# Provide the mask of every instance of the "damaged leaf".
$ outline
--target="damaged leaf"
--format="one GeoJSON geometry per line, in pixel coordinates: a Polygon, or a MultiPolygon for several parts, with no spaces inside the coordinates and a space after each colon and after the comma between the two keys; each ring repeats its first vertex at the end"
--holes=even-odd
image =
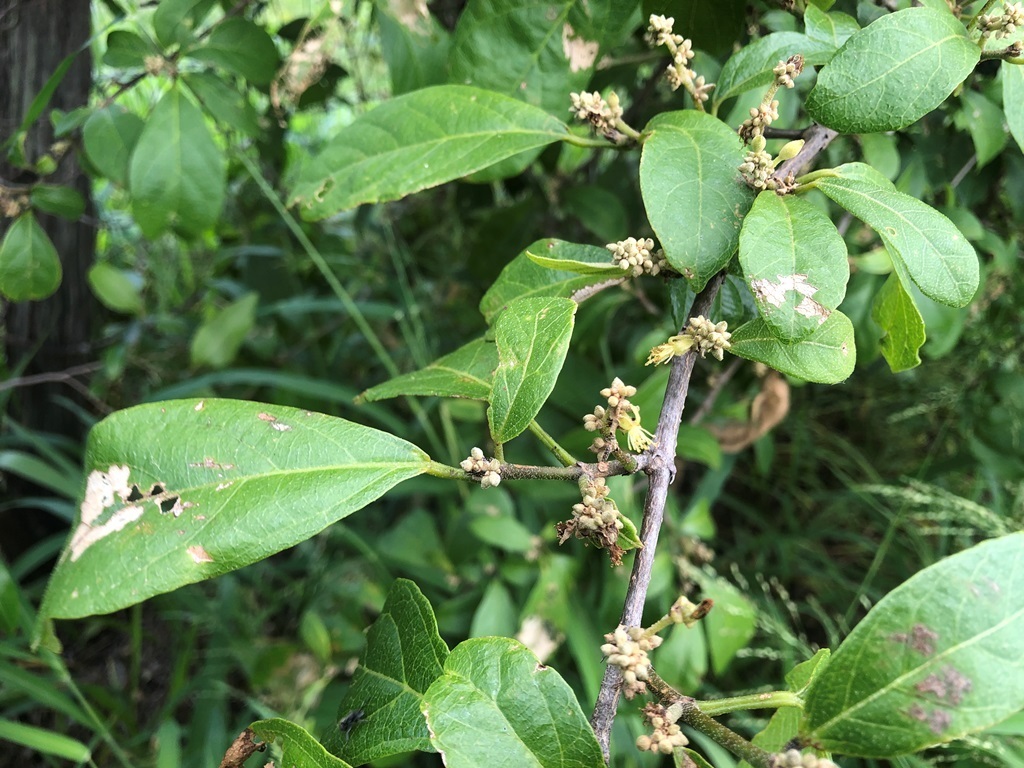
{"type": "Polygon", "coordinates": [[[770,190],[759,194],[743,223],[739,246],[739,260],[762,317],[780,340],[789,343],[799,341],[809,336],[823,324],[844,299],[849,273],[845,242],[827,215],[817,207],[795,196],[779,196],[770,190]]]}
{"type": "Polygon", "coordinates": [[[187,584],[208,579],[247,565],[310,538],[330,524],[363,507],[400,482],[425,471],[430,459],[415,446],[394,436],[344,420],[294,408],[230,400],[212,399],[171,401],[143,405],[117,412],[94,427],[88,438],[85,463],[88,476],[77,523],[49,583],[41,611],[43,618],[71,618],[108,613],[187,584]]]}
{"type": "Polygon", "coordinates": [[[853,756],[888,758],[950,741],[994,725],[1024,707],[1024,672],[1019,661],[1024,655],[1024,608],[1019,597],[1024,586],[1024,533],[1017,533],[984,542],[926,568],[880,600],[835,652],[830,663],[813,682],[806,698],[801,736],[816,747],[853,756]]]}

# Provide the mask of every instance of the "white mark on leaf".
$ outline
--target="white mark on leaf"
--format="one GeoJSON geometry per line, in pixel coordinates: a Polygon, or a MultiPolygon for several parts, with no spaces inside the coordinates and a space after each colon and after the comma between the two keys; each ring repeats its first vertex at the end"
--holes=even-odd
{"type": "Polygon", "coordinates": [[[808,318],[816,318],[820,326],[830,316],[831,311],[816,301],[812,297],[819,289],[815,286],[808,284],[806,274],[795,274],[787,276],[778,275],[778,281],[774,282],[765,278],[752,280],[750,286],[757,300],[781,308],[786,301],[786,293],[794,292],[803,297],[794,308],[797,313],[808,318]]]}
{"type": "Polygon", "coordinates": [[[204,401],[199,401],[194,408],[194,411],[199,412],[203,410],[205,406],[205,405],[204,401]]]}
{"type": "Polygon", "coordinates": [[[213,562],[213,558],[209,554],[202,546],[196,545],[187,548],[187,552],[192,558],[196,564],[213,562]]]}
{"type": "Polygon", "coordinates": [[[597,41],[589,41],[576,35],[575,31],[571,25],[567,23],[563,25],[562,38],[563,52],[569,63],[570,71],[575,72],[590,69],[593,65],[598,53],[599,45],[597,41]]]}
{"type": "Polygon", "coordinates": [[[127,506],[115,511],[105,522],[99,524],[99,519],[105,511],[114,505],[117,499],[125,501],[131,491],[128,482],[130,471],[128,466],[111,465],[107,471],[95,470],[89,474],[84,498],[80,508],[80,521],[72,537],[70,545],[70,561],[75,561],[93,544],[111,534],[119,531],[139,519],[144,512],[141,506],[127,506]]]}

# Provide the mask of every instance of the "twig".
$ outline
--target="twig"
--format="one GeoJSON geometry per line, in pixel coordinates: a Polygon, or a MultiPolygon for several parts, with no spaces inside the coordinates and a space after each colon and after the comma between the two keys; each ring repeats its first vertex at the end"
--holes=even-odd
{"type": "Polygon", "coordinates": [[[764,134],[765,139],[798,139],[802,138],[808,129],[804,128],[792,129],[773,128],[769,126],[764,128],[764,134]]]}
{"type": "Polygon", "coordinates": [[[61,382],[71,383],[75,376],[91,373],[103,367],[102,362],[92,362],[71,367],[61,371],[49,372],[13,378],[0,383],[0,391],[16,388],[46,383],[61,382]]]}
{"type": "Polygon", "coordinates": [[[780,180],[784,179],[789,175],[800,176],[804,171],[838,134],[833,130],[821,125],[814,124],[803,133],[805,144],[797,155],[781,164],[774,173],[774,177],[780,180]]]}
{"type": "MultiPolygon", "coordinates": [[[[644,507],[640,535],[643,546],[637,550],[620,622],[623,626],[639,626],[641,621],[670,483],[675,473],[674,464],[678,433],[697,352],[691,351],[673,361],[653,448],[649,456],[647,470],[650,480],[644,507]]],[[[591,720],[596,735],[606,761],[609,757],[609,738],[616,711],[623,671],[617,666],[609,665],[606,669],[591,720]]],[[[696,297],[687,318],[708,313],[725,277],[723,271],[714,276],[696,297]]]]}

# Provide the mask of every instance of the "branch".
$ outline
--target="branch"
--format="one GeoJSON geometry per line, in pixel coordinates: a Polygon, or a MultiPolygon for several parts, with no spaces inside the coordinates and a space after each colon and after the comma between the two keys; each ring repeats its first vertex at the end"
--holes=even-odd
{"type": "Polygon", "coordinates": [[[774,178],[781,180],[785,179],[788,175],[800,176],[804,171],[838,134],[833,130],[818,124],[814,124],[803,133],[805,144],[797,155],[781,164],[774,173],[774,178]]]}
{"type": "MultiPolygon", "coordinates": [[[[623,626],[640,626],[659,534],[663,520],[669,485],[675,474],[675,457],[678,433],[697,352],[691,351],[673,361],[653,448],[650,453],[646,470],[651,477],[644,506],[640,537],[643,544],[636,554],[620,622],[623,626]]],[[[592,717],[591,722],[606,761],[609,757],[609,738],[616,711],[622,677],[622,669],[610,664],[606,669],[592,717]]],[[[708,314],[725,276],[723,271],[712,278],[695,299],[687,317],[708,314]]]]}

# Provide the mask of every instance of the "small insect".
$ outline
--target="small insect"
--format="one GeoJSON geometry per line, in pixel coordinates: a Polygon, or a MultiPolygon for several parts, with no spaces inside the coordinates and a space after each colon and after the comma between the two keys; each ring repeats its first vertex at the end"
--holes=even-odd
{"type": "Polygon", "coordinates": [[[366,715],[365,711],[361,708],[352,711],[345,715],[338,723],[338,729],[346,735],[346,742],[350,739],[351,732],[361,721],[365,719],[366,715]]]}

